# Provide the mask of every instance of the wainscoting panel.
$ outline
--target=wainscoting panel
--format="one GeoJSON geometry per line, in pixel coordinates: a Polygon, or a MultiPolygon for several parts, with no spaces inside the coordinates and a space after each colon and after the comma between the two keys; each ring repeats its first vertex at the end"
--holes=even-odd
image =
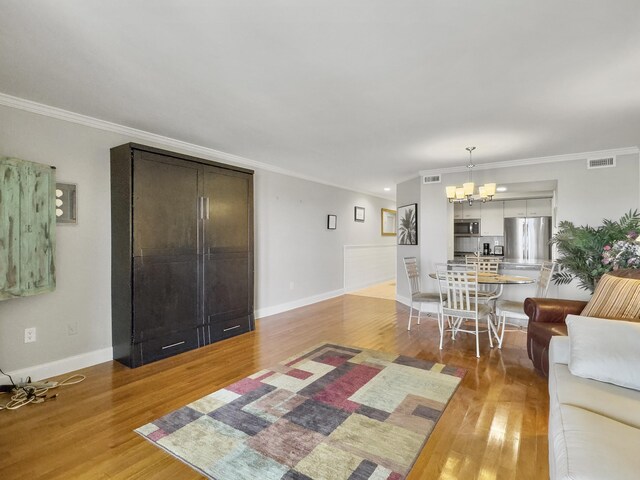
{"type": "Polygon", "coordinates": [[[347,292],[363,288],[378,283],[394,279],[396,275],[396,244],[390,244],[388,245],[344,245],[344,290],[347,292]]]}

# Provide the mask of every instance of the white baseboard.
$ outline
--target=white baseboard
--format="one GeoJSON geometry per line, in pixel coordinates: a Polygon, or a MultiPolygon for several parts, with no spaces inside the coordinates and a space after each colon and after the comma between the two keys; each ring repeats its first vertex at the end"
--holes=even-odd
{"type": "Polygon", "coordinates": [[[405,305],[409,307],[411,303],[409,298],[396,294],[396,301],[405,305]]]}
{"type": "MultiPolygon", "coordinates": [[[[80,369],[108,361],[113,360],[113,352],[112,347],[109,347],[54,361],[30,367],[9,372],[15,382],[25,382],[28,376],[34,381],[41,380],[60,375],[80,369]]],[[[0,379],[0,384],[10,384],[8,377],[4,377],[0,379]]]]}
{"type": "Polygon", "coordinates": [[[255,311],[255,318],[259,319],[308,305],[340,296],[344,294],[344,289],[339,289],[337,290],[331,291],[316,295],[277,305],[269,307],[260,308],[255,311]]]}

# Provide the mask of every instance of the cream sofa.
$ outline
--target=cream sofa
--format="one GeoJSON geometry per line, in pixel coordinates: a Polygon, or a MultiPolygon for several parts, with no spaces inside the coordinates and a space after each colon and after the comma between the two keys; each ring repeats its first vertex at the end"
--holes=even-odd
{"type": "MultiPolygon", "coordinates": [[[[613,480],[640,479],[640,391],[636,388],[626,388],[615,384],[583,377],[591,375],[580,366],[576,356],[587,357],[587,369],[598,371],[592,376],[598,377],[602,372],[628,375],[636,382],[640,368],[638,361],[638,342],[632,352],[628,351],[637,339],[637,330],[640,326],[619,327],[616,321],[597,319],[601,322],[611,322],[606,327],[613,325],[614,329],[627,328],[603,336],[600,324],[589,333],[599,343],[577,342],[578,334],[572,335],[569,318],[573,316],[573,325],[587,325],[582,319],[597,320],[572,315],[568,316],[569,336],[565,337],[556,336],[551,339],[549,354],[549,384],[550,406],[548,435],[549,439],[550,480],[571,479],[613,480]],[[582,376],[573,375],[578,371],[582,376]]],[[[620,382],[614,378],[613,382],[627,384],[626,377],[620,382]]]]}

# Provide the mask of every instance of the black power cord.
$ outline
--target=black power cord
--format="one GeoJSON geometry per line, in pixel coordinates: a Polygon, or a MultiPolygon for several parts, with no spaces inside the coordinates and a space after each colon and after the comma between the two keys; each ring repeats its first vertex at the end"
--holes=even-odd
{"type": "Polygon", "coordinates": [[[11,376],[0,369],[0,373],[6,376],[10,379],[12,385],[0,385],[0,392],[10,392],[16,388],[18,388],[17,387],[11,376]]]}

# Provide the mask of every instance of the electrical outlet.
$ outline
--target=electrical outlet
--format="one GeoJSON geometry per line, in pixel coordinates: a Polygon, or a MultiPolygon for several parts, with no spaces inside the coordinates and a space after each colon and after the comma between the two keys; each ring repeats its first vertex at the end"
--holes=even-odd
{"type": "Polygon", "coordinates": [[[36,341],[36,327],[29,327],[31,328],[26,328],[24,332],[24,343],[31,343],[36,341]]]}
{"type": "Polygon", "coordinates": [[[294,288],[294,283],[292,280],[289,285],[290,290],[293,290],[294,288]]]}
{"type": "Polygon", "coordinates": [[[67,325],[67,334],[70,336],[79,334],[78,333],[78,322],[76,321],[72,321],[74,322],[69,322],[67,325]]]}

